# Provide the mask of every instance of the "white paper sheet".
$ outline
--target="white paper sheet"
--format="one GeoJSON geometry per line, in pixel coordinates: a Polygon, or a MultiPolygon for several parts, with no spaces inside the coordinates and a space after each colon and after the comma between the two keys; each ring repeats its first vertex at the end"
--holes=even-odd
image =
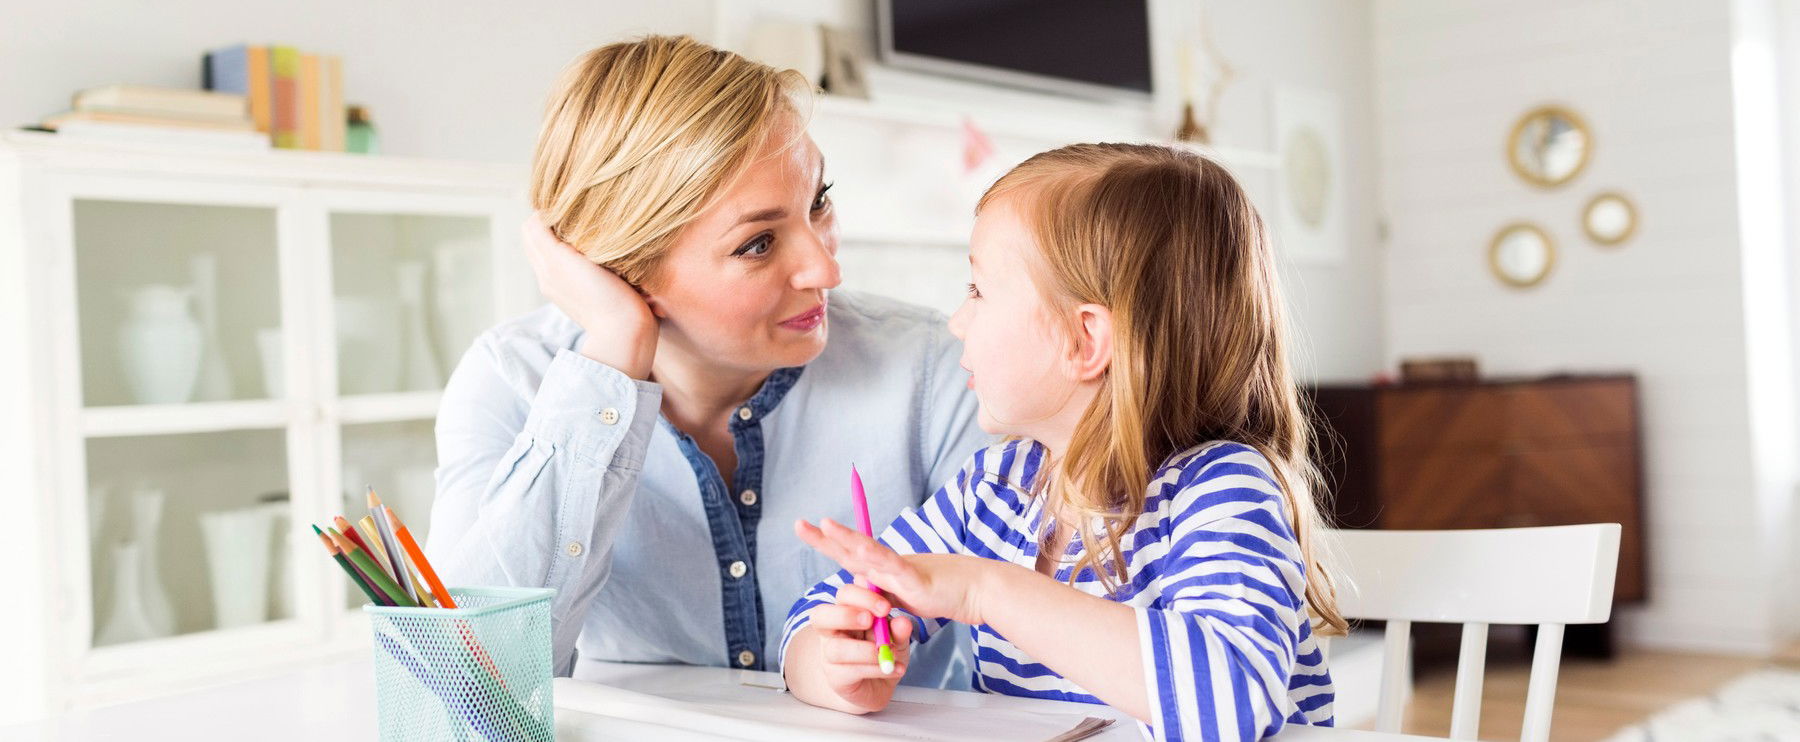
{"type": "MultiPolygon", "coordinates": [[[[978,739],[1044,742],[1073,731],[1089,716],[1108,718],[1112,715],[1060,711],[1044,711],[984,704],[942,703],[897,699],[882,711],[860,717],[810,706],[749,673],[638,671],[627,670],[606,679],[609,684],[562,679],[556,680],[555,693],[560,732],[581,725],[563,723],[564,711],[674,728],[718,737],[789,742],[816,740],[905,740],[925,742],[978,739]]],[[[1124,725],[1114,724],[1107,737],[1111,738],[1124,725]]]]}

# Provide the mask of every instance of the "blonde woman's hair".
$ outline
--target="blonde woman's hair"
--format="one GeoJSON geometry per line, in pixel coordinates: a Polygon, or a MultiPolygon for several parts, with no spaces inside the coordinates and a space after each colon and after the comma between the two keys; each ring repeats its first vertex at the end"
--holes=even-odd
{"type": "Polygon", "coordinates": [[[1066,452],[1055,461],[1043,493],[1051,510],[1075,523],[1085,549],[1070,578],[1090,567],[1109,585],[1128,572],[1120,540],[1143,511],[1151,473],[1170,456],[1207,441],[1231,440],[1252,446],[1271,462],[1307,571],[1305,600],[1322,633],[1343,633],[1347,624],[1338,609],[1333,581],[1320,560],[1323,520],[1314,497],[1324,489],[1311,457],[1311,430],[1288,362],[1283,305],[1273,253],[1261,218],[1236,180],[1218,163],[1188,151],[1150,145],[1077,144],[1038,154],[1000,178],[980,199],[978,211],[1005,197],[1014,208],[1041,248],[1041,260],[1028,260],[1047,306],[1061,310],[1089,302],[1110,308],[1113,321],[1113,352],[1100,392],[1081,416],[1066,452]]]}
{"type": "Polygon", "coordinates": [[[636,40],[606,45],[583,54],[565,70],[550,97],[533,159],[530,201],[546,225],[563,240],[637,287],[649,281],[680,230],[708,207],[721,188],[745,168],[763,142],[788,114],[799,114],[798,102],[810,99],[812,88],[799,72],[776,69],[683,36],[647,36],[636,40]]]}

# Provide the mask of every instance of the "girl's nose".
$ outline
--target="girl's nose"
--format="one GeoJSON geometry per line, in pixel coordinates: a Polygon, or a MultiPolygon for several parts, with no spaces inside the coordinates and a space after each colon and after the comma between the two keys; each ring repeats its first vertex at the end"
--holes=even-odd
{"type": "Polygon", "coordinates": [[[949,331],[959,340],[966,340],[967,315],[970,310],[970,300],[966,298],[948,320],[949,331]]]}

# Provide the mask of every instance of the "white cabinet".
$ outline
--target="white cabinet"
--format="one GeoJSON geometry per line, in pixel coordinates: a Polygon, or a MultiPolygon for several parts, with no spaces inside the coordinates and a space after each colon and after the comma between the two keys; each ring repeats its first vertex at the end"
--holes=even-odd
{"type": "Polygon", "coordinates": [[[13,474],[3,500],[9,539],[0,539],[0,563],[16,580],[0,635],[49,638],[44,647],[21,647],[22,664],[9,664],[0,723],[67,705],[131,696],[344,651],[365,641],[344,581],[305,524],[360,511],[362,487],[373,485],[423,539],[428,526],[435,459],[432,424],[443,382],[477,333],[538,301],[516,247],[524,173],[507,167],[316,153],[227,153],[60,140],[50,134],[0,134],[0,410],[0,470],[13,474]]]}

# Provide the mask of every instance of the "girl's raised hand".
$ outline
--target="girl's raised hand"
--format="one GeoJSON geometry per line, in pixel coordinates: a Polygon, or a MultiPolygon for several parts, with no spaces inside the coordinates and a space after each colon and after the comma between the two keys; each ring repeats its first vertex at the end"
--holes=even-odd
{"type": "Polygon", "coordinates": [[[872,538],[829,519],[823,519],[817,527],[805,521],[796,521],[796,535],[811,547],[832,559],[850,573],[879,587],[894,604],[922,618],[946,618],[970,624],[982,623],[980,608],[981,583],[994,567],[1002,563],[970,556],[945,554],[921,554],[901,555],[872,538]]]}
{"type": "Polygon", "coordinates": [[[577,249],[561,241],[534,212],[521,225],[521,243],[541,293],[586,331],[579,353],[612,367],[635,379],[648,379],[659,336],[659,329],[655,316],[643,295],[615,273],[591,261],[577,249]]]}

